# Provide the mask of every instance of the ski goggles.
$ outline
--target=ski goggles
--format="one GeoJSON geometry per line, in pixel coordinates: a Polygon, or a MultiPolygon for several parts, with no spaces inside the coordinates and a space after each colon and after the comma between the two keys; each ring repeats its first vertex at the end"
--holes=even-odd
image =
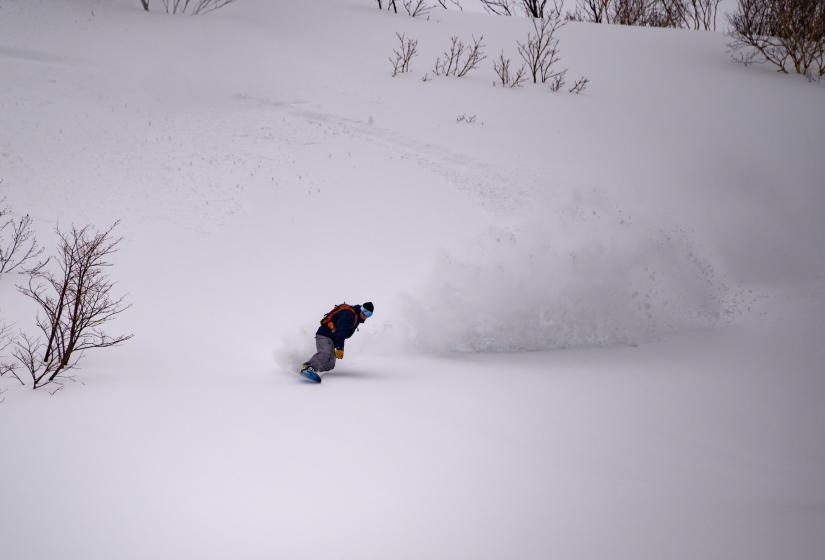
{"type": "Polygon", "coordinates": [[[367,318],[371,317],[373,314],[373,312],[368,310],[368,309],[362,307],[361,309],[361,313],[367,318]]]}

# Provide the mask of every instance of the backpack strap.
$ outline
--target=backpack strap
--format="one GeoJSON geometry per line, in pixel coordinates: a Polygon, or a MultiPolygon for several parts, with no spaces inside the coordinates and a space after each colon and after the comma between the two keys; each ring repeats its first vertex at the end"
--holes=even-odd
{"type": "Polygon", "coordinates": [[[324,317],[321,321],[321,325],[327,327],[331,332],[335,333],[335,326],[333,320],[335,316],[339,313],[343,311],[351,311],[355,315],[357,324],[357,313],[355,313],[354,307],[345,303],[343,303],[336,306],[324,316],[324,317]]]}

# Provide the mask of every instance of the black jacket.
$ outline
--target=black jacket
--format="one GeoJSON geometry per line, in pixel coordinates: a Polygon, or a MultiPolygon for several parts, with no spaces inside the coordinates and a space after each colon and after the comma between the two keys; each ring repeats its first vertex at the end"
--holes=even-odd
{"type": "Polygon", "coordinates": [[[364,322],[361,316],[361,305],[353,306],[355,313],[348,310],[343,310],[339,312],[334,316],[332,321],[335,327],[334,332],[325,325],[323,325],[317,330],[316,335],[324,336],[333,340],[336,349],[343,349],[345,344],[345,340],[351,337],[356,331],[359,325],[364,322]]]}

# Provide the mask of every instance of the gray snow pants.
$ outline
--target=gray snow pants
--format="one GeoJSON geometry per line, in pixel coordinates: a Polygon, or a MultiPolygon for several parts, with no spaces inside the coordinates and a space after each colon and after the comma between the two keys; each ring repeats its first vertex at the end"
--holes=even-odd
{"type": "Polygon", "coordinates": [[[334,343],[330,338],[320,335],[315,335],[317,352],[307,363],[317,372],[322,372],[332,370],[335,366],[336,359],[334,343]]]}

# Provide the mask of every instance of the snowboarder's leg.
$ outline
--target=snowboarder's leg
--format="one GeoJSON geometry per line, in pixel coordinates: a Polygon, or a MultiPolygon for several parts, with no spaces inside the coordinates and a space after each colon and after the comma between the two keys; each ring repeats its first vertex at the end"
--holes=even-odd
{"type": "Polygon", "coordinates": [[[329,338],[321,335],[316,335],[316,345],[317,351],[315,355],[307,362],[312,369],[317,372],[329,371],[334,368],[336,361],[333,341],[329,338]]]}

